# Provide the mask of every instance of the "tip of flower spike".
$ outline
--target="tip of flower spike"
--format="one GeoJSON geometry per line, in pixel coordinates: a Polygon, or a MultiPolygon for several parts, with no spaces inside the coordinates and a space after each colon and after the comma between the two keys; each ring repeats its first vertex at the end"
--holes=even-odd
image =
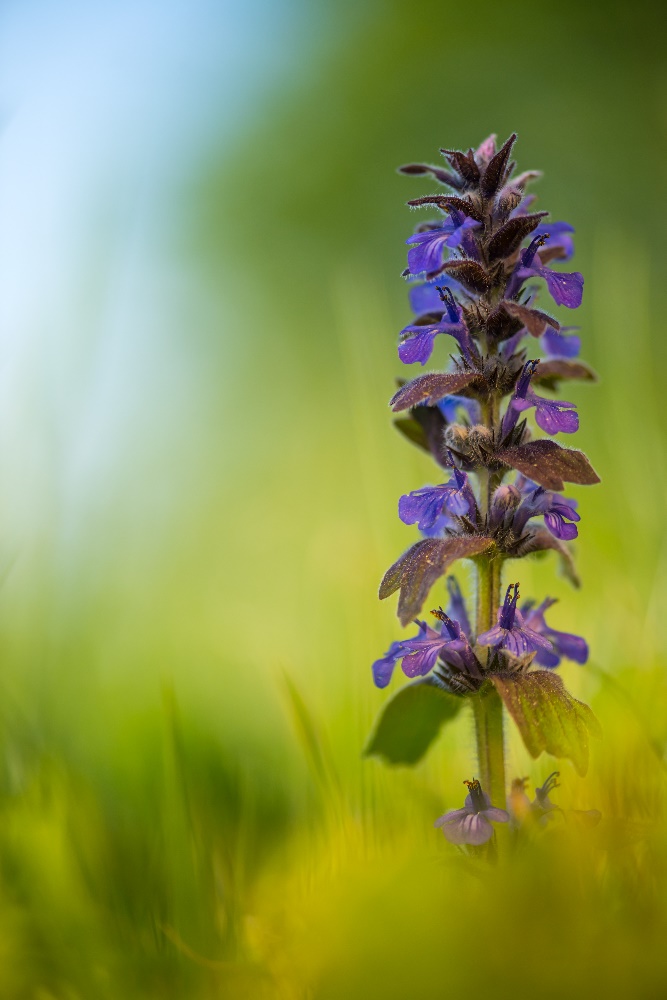
{"type": "Polygon", "coordinates": [[[471,780],[464,780],[463,783],[468,789],[471,794],[474,792],[481,792],[481,785],[478,779],[474,778],[471,780]]]}

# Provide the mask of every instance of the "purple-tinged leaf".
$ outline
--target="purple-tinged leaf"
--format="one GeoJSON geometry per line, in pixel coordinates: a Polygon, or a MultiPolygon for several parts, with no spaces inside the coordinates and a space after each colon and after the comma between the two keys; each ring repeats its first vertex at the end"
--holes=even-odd
{"type": "Polygon", "coordinates": [[[597,374],[584,363],[563,359],[551,359],[540,362],[536,372],[531,381],[532,384],[536,384],[552,390],[556,388],[560,381],[565,380],[597,381],[597,374]]]}
{"type": "Polygon", "coordinates": [[[542,178],[542,171],[528,170],[519,175],[512,180],[512,186],[516,187],[523,190],[528,183],[534,180],[542,178]]]}
{"type": "Polygon", "coordinates": [[[439,167],[423,164],[409,164],[398,168],[398,172],[407,175],[424,175],[429,174],[441,183],[452,188],[457,189],[462,187],[461,179],[450,172],[439,167]]]}
{"type": "Polygon", "coordinates": [[[479,169],[473,155],[467,154],[460,151],[441,149],[440,152],[445,155],[450,164],[460,175],[467,184],[477,184],[480,174],[479,169]]]}
{"type": "Polygon", "coordinates": [[[526,748],[533,758],[538,758],[543,751],[559,758],[571,759],[579,775],[584,776],[588,770],[589,756],[589,740],[591,736],[598,738],[602,735],[598,721],[589,707],[571,696],[566,689],[560,676],[547,670],[537,670],[501,676],[495,674],[491,679],[505,706],[518,728],[526,748]]]}
{"type": "Polygon", "coordinates": [[[450,537],[443,539],[426,538],[415,544],[400,557],[395,564],[388,569],[380,585],[379,594],[380,599],[385,599],[397,590],[401,591],[398,606],[398,617],[402,624],[406,625],[419,613],[432,586],[457,559],[472,558],[494,546],[493,540],[485,536],[471,535],[450,537]]]}
{"type": "Polygon", "coordinates": [[[490,279],[487,273],[481,265],[475,261],[471,260],[449,260],[443,266],[443,270],[469,291],[476,293],[483,293],[487,291],[490,286],[490,279]]]}
{"type": "Polygon", "coordinates": [[[426,677],[403,687],[388,701],[382,710],[363,755],[382,757],[390,765],[414,765],[423,757],[438,735],[443,725],[455,718],[464,703],[463,699],[446,693],[434,678],[426,677]]]}
{"type": "Polygon", "coordinates": [[[437,194],[422,196],[407,201],[408,206],[413,208],[432,205],[444,211],[450,209],[454,209],[461,212],[466,216],[480,223],[484,223],[484,215],[479,208],[473,202],[470,198],[464,198],[435,193],[437,194]]]}
{"type": "Polygon", "coordinates": [[[560,328],[559,324],[554,318],[539,310],[533,309],[515,302],[506,301],[502,303],[502,308],[511,316],[519,320],[529,333],[535,337],[541,337],[550,326],[558,331],[560,328]]]}
{"type": "Polygon", "coordinates": [[[481,180],[481,187],[482,193],[488,197],[496,193],[503,181],[511,150],[517,137],[516,133],[513,133],[501,148],[490,161],[481,180]]]}
{"type": "Polygon", "coordinates": [[[494,235],[489,242],[488,249],[489,261],[493,261],[511,256],[520,246],[524,239],[539,225],[540,219],[549,214],[547,211],[528,215],[518,216],[507,221],[494,235]]]}
{"type": "Polygon", "coordinates": [[[464,388],[480,382],[482,378],[481,373],[474,371],[449,373],[429,373],[419,376],[400,388],[390,401],[393,412],[399,412],[422,403],[433,404],[447,395],[457,393],[464,388]]]}
{"type": "Polygon", "coordinates": [[[584,453],[578,450],[565,448],[553,441],[541,439],[523,444],[501,449],[494,454],[497,460],[515,469],[539,485],[558,492],[562,490],[565,482],[587,485],[598,483],[600,479],[584,453]]]}

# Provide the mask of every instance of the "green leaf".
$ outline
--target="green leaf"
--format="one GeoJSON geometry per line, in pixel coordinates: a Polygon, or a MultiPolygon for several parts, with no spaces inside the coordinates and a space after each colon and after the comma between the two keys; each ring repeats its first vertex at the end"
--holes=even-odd
{"type": "Polygon", "coordinates": [[[491,679],[519,730],[525,745],[532,757],[536,758],[545,751],[556,757],[570,759],[581,776],[587,773],[589,758],[589,736],[600,738],[601,732],[598,721],[589,707],[571,696],[558,675],[549,671],[536,670],[508,676],[493,675],[491,679]]]}
{"type": "Polygon", "coordinates": [[[430,446],[425,432],[422,426],[413,418],[403,418],[394,421],[394,425],[398,431],[406,437],[410,441],[426,451],[430,453],[430,446]]]}
{"type": "Polygon", "coordinates": [[[384,758],[389,764],[414,765],[421,759],[437,736],[443,724],[456,716],[463,704],[463,699],[446,693],[433,678],[428,677],[406,685],[396,693],[384,707],[379,717],[374,730],[364,751],[364,756],[376,756],[384,758]]]}

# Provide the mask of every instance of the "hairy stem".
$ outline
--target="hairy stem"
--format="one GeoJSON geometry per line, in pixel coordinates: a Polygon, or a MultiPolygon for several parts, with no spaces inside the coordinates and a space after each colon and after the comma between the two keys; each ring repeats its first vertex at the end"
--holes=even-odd
{"type": "MultiPolygon", "coordinates": [[[[506,801],[503,720],[502,702],[496,690],[490,685],[486,685],[474,699],[474,708],[478,762],[481,783],[494,805],[504,808],[506,801]]],[[[482,556],[476,562],[477,584],[476,628],[477,636],[494,626],[500,601],[501,560],[482,556]]],[[[479,500],[481,518],[485,520],[490,508],[492,477],[488,469],[482,468],[478,473],[480,493],[479,500]]],[[[498,397],[492,397],[482,407],[482,420],[490,430],[494,430],[498,421],[498,397]]]]}
{"type": "Polygon", "coordinates": [[[502,702],[495,688],[490,685],[488,689],[474,697],[474,706],[479,772],[482,787],[488,794],[494,806],[505,808],[506,801],[503,722],[503,709],[502,702]]]}

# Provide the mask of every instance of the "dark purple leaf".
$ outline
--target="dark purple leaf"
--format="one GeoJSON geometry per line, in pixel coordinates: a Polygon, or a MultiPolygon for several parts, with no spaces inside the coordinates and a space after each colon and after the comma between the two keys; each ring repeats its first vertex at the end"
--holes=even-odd
{"type": "Polygon", "coordinates": [[[541,263],[544,267],[553,260],[563,260],[567,259],[568,255],[565,248],[556,244],[538,251],[538,255],[541,263]]]}
{"type": "Polygon", "coordinates": [[[490,286],[490,280],[488,275],[481,265],[472,260],[449,260],[443,266],[443,270],[450,275],[467,289],[474,293],[483,293],[487,291],[490,286]]]}
{"type": "Polygon", "coordinates": [[[413,407],[421,403],[434,403],[449,394],[455,394],[466,387],[481,381],[482,377],[479,372],[473,371],[466,372],[442,373],[435,372],[419,376],[399,389],[389,402],[395,413],[413,407]]]}
{"type": "Polygon", "coordinates": [[[549,212],[540,212],[535,214],[520,216],[509,220],[494,234],[489,243],[488,248],[489,261],[493,261],[511,256],[520,246],[524,239],[539,225],[540,221],[549,212]]]}
{"type": "Polygon", "coordinates": [[[557,320],[545,313],[539,310],[533,309],[515,302],[506,301],[502,303],[502,307],[508,314],[521,322],[521,323],[532,336],[537,337],[541,337],[549,326],[557,331],[561,328],[557,320]]]}
{"type": "Polygon", "coordinates": [[[477,184],[480,175],[479,169],[474,159],[474,155],[466,154],[459,151],[441,149],[440,151],[459,174],[467,184],[477,184]]]}
{"type": "Polygon", "coordinates": [[[462,187],[461,179],[450,172],[439,167],[423,164],[408,164],[398,168],[398,172],[407,175],[422,175],[429,174],[441,183],[457,190],[462,187]]]}
{"type": "Polygon", "coordinates": [[[562,491],[565,482],[587,485],[591,485],[600,482],[600,478],[590,464],[585,454],[579,450],[565,448],[553,441],[541,439],[502,449],[496,452],[495,456],[497,460],[517,470],[538,484],[550,490],[562,491]]]}
{"type": "Polygon", "coordinates": [[[441,539],[428,538],[416,543],[387,571],[381,583],[379,593],[380,599],[384,599],[399,589],[398,616],[403,625],[407,625],[420,611],[431,588],[438,578],[442,576],[453,562],[462,558],[471,558],[485,551],[494,545],[493,540],[485,536],[476,536],[458,536],[441,539]]]}
{"type": "Polygon", "coordinates": [[[518,727],[527,750],[535,759],[544,751],[558,758],[566,758],[572,761],[579,775],[584,776],[587,772],[589,760],[589,738],[602,736],[599,723],[590,708],[570,695],[558,674],[543,669],[502,676],[498,675],[490,677],[507,710],[518,727]]]}
{"type": "Polygon", "coordinates": [[[551,389],[555,389],[560,381],[567,380],[597,381],[597,374],[584,363],[565,359],[550,359],[552,360],[541,361],[535,374],[531,380],[533,384],[542,386],[551,389]]]}
{"type": "Polygon", "coordinates": [[[428,195],[409,200],[406,204],[411,207],[418,207],[434,205],[443,211],[447,208],[445,195],[433,194],[435,195],[428,195]]]}
{"type": "Polygon", "coordinates": [[[517,137],[516,133],[513,133],[491,160],[488,165],[481,180],[481,187],[482,193],[488,197],[494,194],[502,183],[509,158],[511,150],[517,137]]]}

